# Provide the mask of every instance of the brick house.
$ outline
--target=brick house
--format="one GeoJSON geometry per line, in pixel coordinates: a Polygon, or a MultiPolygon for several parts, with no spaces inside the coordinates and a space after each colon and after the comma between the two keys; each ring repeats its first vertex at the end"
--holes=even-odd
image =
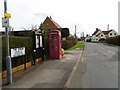
{"type": "Polygon", "coordinates": [[[47,16],[42,25],[42,27],[46,30],[50,30],[63,28],[50,17],[52,16],[49,17],[47,16]]]}
{"type": "Polygon", "coordinates": [[[40,25],[43,25],[39,27],[43,27],[42,28],[47,35],[50,30],[55,30],[56,29],[61,31],[62,37],[62,38],[66,40],[66,37],[70,36],[69,35],[69,28],[63,28],[56,22],[50,17],[52,16],[48,17],[48,15],[42,24],[40,25]]]}

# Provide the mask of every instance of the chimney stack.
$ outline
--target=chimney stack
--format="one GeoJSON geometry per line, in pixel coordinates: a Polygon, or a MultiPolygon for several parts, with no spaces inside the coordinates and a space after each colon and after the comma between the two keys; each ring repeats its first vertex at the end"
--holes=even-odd
{"type": "Polygon", "coordinates": [[[96,28],[96,32],[97,31],[100,29],[96,28]]]}
{"type": "Polygon", "coordinates": [[[50,18],[51,19],[52,19],[51,15],[50,18]]]}

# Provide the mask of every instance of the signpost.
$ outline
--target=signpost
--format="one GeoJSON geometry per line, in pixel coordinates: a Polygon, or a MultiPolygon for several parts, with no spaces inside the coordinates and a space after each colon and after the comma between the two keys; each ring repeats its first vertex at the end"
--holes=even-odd
{"type": "Polygon", "coordinates": [[[7,27],[5,28],[9,27],[9,18],[2,18],[2,27],[7,27]]]}
{"type": "Polygon", "coordinates": [[[1,20],[3,20],[2,23],[3,27],[5,27],[6,41],[6,56],[7,54],[6,59],[6,63],[7,77],[7,82],[8,84],[12,84],[12,70],[11,59],[9,49],[9,29],[8,31],[9,23],[9,18],[12,16],[9,14],[7,14],[7,0],[4,0],[4,18],[1,20]],[[6,13],[6,14],[5,15],[5,13],[6,13]]]}
{"type": "Polygon", "coordinates": [[[11,18],[11,14],[7,13],[4,13],[4,16],[8,18],[11,18]]]}

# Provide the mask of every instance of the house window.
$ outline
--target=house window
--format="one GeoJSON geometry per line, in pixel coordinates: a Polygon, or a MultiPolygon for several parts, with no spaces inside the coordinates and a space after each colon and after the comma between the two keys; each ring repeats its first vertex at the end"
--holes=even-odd
{"type": "Polygon", "coordinates": [[[98,40],[97,38],[96,40],[98,40]]]}
{"type": "Polygon", "coordinates": [[[101,37],[103,36],[102,34],[101,37]]]}
{"type": "Polygon", "coordinates": [[[116,35],[116,33],[113,34],[116,35]]]}
{"type": "Polygon", "coordinates": [[[112,35],[112,33],[109,34],[112,35]]]}

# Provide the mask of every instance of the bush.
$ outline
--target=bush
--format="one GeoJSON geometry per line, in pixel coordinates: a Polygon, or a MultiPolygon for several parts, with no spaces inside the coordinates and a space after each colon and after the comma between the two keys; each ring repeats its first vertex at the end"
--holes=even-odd
{"type": "Polygon", "coordinates": [[[69,28],[59,28],[61,29],[57,29],[61,31],[62,38],[63,37],[68,37],[70,35],[69,28]]]}
{"type": "Polygon", "coordinates": [[[33,35],[33,31],[31,30],[28,30],[24,31],[14,31],[9,33],[12,33],[13,36],[17,36],[26,37],[31,37],[33,35]]]}
{"type": "Polygon", "coordinates": [[[67,40],[62,40],[62,48],[64,49],[68,49],[72,47],[77,44],[77,40],[74,36],[70,35],[72,36],[67,37],[67,40]]]}
{"type": "Polygon", "coordinates": [[[69,40],[72,47],[73,46],[77,44],[77,38],[75,36],[71,35],[68,37],[67,36],[67,40],[69,40]]]}
{"type": "Polygon", "coordinates": [[[102,38],[98,41],[101,42],[105,42],[105,40],[106,39],[102,38]]]}
{"type": "Polygon", "coordinates": [[[105,43],[116,45],[119,45],[120,47],[120,34],[119,36],[113,37],[111,37],[105,40],[105,43]]]}
{"type": "Polygon", "coordinates": [[[63,49],[67,49],[71,47],[72,47],[71,44],[71,42],[67,40],[63,40],[62,43],[62,47],[63,49]]]}
{"type": "Polygon", "coordinates": [[[86,42],[91,42],[91,39],[87,39],[86,42]]]}
{"type": "Polygon", "coordinates": [[[46,57],[48,58],[49,56],[49,43],[48,38],[44,38],[44,48],[45,48],[44,52],[46,57]]]}

